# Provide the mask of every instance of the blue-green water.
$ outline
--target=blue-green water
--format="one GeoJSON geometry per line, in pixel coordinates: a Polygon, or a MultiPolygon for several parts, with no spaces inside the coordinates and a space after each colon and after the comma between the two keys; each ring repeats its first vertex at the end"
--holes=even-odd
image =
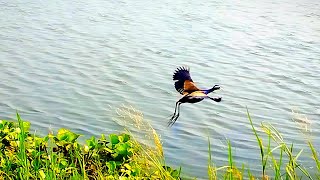
{"type": "MultiPolygon", "coordinates": [[[[311,0],[277,1],[268,0],[256,1],[205,1],[201,0],[153,1],[144,0],[124,1],[82,1],[17,1],[1,0],[0,6],[0,115],[2,119],[13,118],[17,109],[23,118],[32,121],[32,129],[44,134],[50,129],[66,127],[85,135],[96,135],[121,129],[120,125],[112,120],[115,114],[109,107],[118,107],[122,104],[131,105],[143,112],[145,119],[149,120],[162,138],[167,160],[172,165],[183,166],[183,172],[205,179],[208,154],[208,134],[211,139],[213,158],[217,165],[224,165],[227,159],[226,138],[231,140],[234,149],[235,161],[240,164],[244,163],[254,170],[259,170],[259,151],[246,116],[247,105],[256,125],[263,121],[272,123],[283,133],[286,141],[295,143],[297,148],[305,148],[305,135],[300,132],[299,125],[291,120],[293,116],[290,110],[294,109],[307,116],[311,123],[308,137],[314,140],[316,148],[320,149],[320,133],[319,129],[320,105],[320,2],[311,0]],[[213,95],[223,97],[223,102],[204,101],[200,103],[182,106],[181,115],[176,124],[171,128],[166,127],[169,115],[173,113],[175,102],[181,97],[174,89],[172,75],[175,68],[184,64],[191,68],[192,77],[201,88],[211,87],[215,84],[221,84],[222,90],[213,95]]],[[[312,171],[314,165],[309,155],[303,155],[300,160],[312,171]]]]}

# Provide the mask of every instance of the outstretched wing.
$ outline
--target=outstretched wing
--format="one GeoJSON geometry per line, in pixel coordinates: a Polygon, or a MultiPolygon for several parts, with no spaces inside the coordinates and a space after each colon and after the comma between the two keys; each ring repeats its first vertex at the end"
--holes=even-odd
{"type": "Polygon", "coordinates": [[[180,67],[174,72],[173,79],[175,82],[176,80],[175,85],[175,89],[181,94],[190,93],[195,91],[200,90],[200,89],[196,87],[196,86],[191,78],[189,70],[189,68],[184,67],[180,67]]]}

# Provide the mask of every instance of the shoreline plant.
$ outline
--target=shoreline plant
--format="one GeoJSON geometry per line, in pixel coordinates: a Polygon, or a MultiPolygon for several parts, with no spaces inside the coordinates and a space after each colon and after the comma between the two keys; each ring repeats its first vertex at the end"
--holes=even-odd
{"type": "MultiPolygon", "coordinates": [[[[257,174],[253,175],[248,167],[246,169],[244,163],[241,168],[238,168],[234,162],[232,154],[232,149],[230,141],[228,139],[228,153],[229,165],[224,166],[220,167],[215,167],[212,159],[210,143],[210,139],[208,139],[209,148],[208,149],[209,154],[208,169],[208,176],[210,180],[225,179],[230,179],[228,180],[237,179],[241,180],[244,179],[248,179],[252,180],[257,179],[267,180],[271,179],[278,180],[298,180],[303,179],[316,180],[320,180],[320,167],[319,154],[314,147],[312,142],[308,139],[306,144],[312,153],[311,156],[314,161],[315,165],[318,168],[311,174],[298,160],[304,150],[305,149],[301,149],[297,151],[292,143],[286,143],[283,137],[279,131],[273,126],[269,123],[261,123],[261,127],[260,127],[262,134],[259,135],[257,129],[254,125],[248,109],[247,110],[247,115],[253,134],[256,138],[261,159],[261,174],[257,174]],[[267,141],[263,142],[262,136],[267,137],[267,141]],[[280,151],[277,154],[276,151],[280,151]],[[268,167],[269,169],[268,173],[267,171],[268,167]]],[[[304,128],[306,126],[300,126],[304,128]]],[[[299,121],[300,124],[302,121],[299,121]]]]}
{"type": "Polygon", "coordinates": [[[151,148],[145,146],[139,143],[126,133],[114,134],[110,134],[107,138],[103,133],[100,138],[92,137],[83,144],[80,144],[77,140],[80,135],[66,129],[61,129],[55,134],[51,132],[46,136],[39,137],[29,132],[30,123],[23,121],[17,112],[17,117],[18,123],[5,120],[0,120],[0,179],[45,179],[49,180],[56,179],[165,179],[180,179],[180,171],[174,169],[163,164],[158,157],[151,153],[151,148]]]}
{"type": "MultiPolygon", "coordinates": [[[[160,137],[152,126],[144,120],[141,112],[130,106],[125,106],[116,109],[117,115],[117,122],[126,128],[124,133],[106,135],[102,134],[101,137],[92,137],[83,143],[79,143],[78,139],[80,135],[66,129],[59,129],[57,133],[49,132],[47,136],[41,137],[30,133],[30,123],[22,120],[17,112],[17,122],[5,120],[0,120],[0,179],[39,179],[43,180],[60,179],[160,179],[168,180],[175,179],[197,179],[194,177],[189,177],[182,172],[183,168],[176,169],[166,164],[165,157],[162,146],[162,142],[160,137]],[[142,133],[139,136],[136,132],[142,133]]],[[[213,162],[210,138],[208,136],[208,179],[213,180],[221,179],[236,180],[248,179],[252,180],[257,179],[267,180],[271,179],[278,180],[290,180],[303,179],[320,180],[320,165],[319,154],[310,140],[307,141],[307,145],[310,151],[316,167],[311,174],[300,162],[299,158],[304,151],[303,149],[297,150],[292,143],[286,143],[282,135],[271,124],[263,123],[258,128],[254,126],[248,110],[247,115],[252,132],[257,142],[257,149],[260,153],[261,163],[261,174],[252,174],[249,168],[243,163],[241,167],[237,166],[236,159],[233,159],[232,142],[227,141],[228,159],[228,164],[224,166],[218,167],[213,162]]]]}

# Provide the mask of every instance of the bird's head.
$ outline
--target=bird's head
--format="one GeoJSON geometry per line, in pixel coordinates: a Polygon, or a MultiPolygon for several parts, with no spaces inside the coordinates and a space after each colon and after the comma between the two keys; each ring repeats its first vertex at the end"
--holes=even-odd
{"type": "Polygon", "coordinates": [[[220,89],[220,86],[218,85],[214,85],[212,89],[212,90],[216,90],[220,89]]]}

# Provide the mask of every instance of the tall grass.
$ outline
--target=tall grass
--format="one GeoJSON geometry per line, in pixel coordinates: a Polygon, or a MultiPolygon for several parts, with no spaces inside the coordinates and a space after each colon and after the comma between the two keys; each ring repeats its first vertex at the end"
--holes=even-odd
{"type": "MultiPolygon", "coordinates": [[[[181,167],[176,170],[167,165],[165,159],[161,139],[154,128],[147,121],[143,119],[143,113],[131,106],[123,106],[116,109],[117,115],[118,115],[114,120],[123,126],[128,134],[131,134],[133,141],[135,145],[134,146],[139,149],[139,153],[138,153],[133,156],[137,159],[143,160],[143,168],[149,170],[150,174],[157,175],[161,179],[179,179],[181,172],[181,167]]],[[[152,177],[156,179],[156,176],[152,177]]]]}
{"type": "Polygon", "coordinates": [[[18,131],[19,149],[18,156],[20,164],[21,162],[21,166],[19,169],[19,173],[18,173],[20,178],[28,180],[29,178],[29,165],[26,153],[25,140],[26,136],[25,129],[23,122],[21,119],[19,114],[17,112],[16,114],[19,126],[17,129],[18,131]],[[19,131],[20,129],[20,133],[19,131]]]}
{"type": "Polygon", "coordinates": [[[217,178],[216,172],[215,169],[216,169],[213,163],[211,149],[211,144],[209,136],[208,139],[208,154],[209,154],[208,158],[209,156],[208,161],[208,174],[209,180],[216,180],[217,178]]]}
{"type": "Polygon", "coordinates": [[[312,141],[308,141],[308,144],[312,152],[312,156],[316,164],[317,169],[318,171],[317,176],[319,180],[320,178],[320,163],[319,159],[318,155],[319,156],[312,143],[310,142],[312,141]]]}
{"type": "Polygon", "coordinates": [[[232,156],[231,145],[230,141],[228,139],[228,158],[229,162],[228,166],[216,167],[212,167],[211,164],[213,164],[211,155],[210,142],[209,143],[209,154],[208,173],[209,179],[219,179],[219,175],[218,171],[222,171],[223,179],[241,179],[245,178],[252,179],[256,179],[256,178],[264,180],[272,179],[279,180],[288,179],[292,180],[301,179],[320,179],[320,169],[319,156],[317,151],[314,147],[310,140],[308,141],[308,145],[311,151],[317,170],[311,174],[298,160],[302,154],[304,150],[302,149],[295,153],[294,146],[291,142],[291,144],[285,142],[283,137],[279,131],[275,127],[270,124],[261,123],[261,128],[264,133],[263,135],[268,137],[266,143],[263,143],[261,135],[259,135],[257,130],[253,123],[252,119],[248,110],[247,111],[247,115],[253,134],[257,141],[257,146],[259,149],[261,160],[261,175],[256,174],[255,177],[251,174],[250,169],[247,169],[247,178],[244,174],[245,169],[243,164],[242,167],[242,171],[239,171],[236,165],[232,156]],[[278,156],[274,155],[276,151],[279,151],[278,156]],[[272,171],[267,171],[268,167],[272,169],[272,171]]]}

